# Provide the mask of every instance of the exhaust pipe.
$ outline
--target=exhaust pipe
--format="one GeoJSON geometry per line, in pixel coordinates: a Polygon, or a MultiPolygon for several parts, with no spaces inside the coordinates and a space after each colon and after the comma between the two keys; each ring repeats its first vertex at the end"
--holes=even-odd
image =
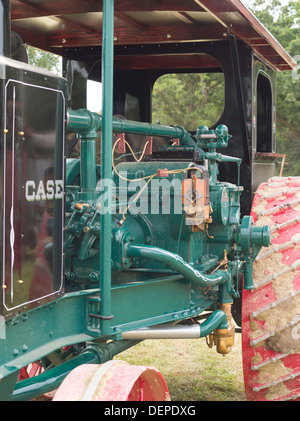
{"type": "Polygon", "coordinates": [[[123,339],[136,339],[140,340],[151,339],[196,339],[200,338],[200,324],[195,324],[190,326],[186,325],[161,325],[152,327],[148,327],[123,333],[122,336],[123,339]]]}
{"type": "Polygon", "coordinates": [[[138,329],[122,333],[122,339],[131,340],[160,339],[198,339],[208,335],[217,328],[222,329],[228,329],[227,315],[221,310],[217,310],[209,316],[207,320],[201,324],[185,325],[179,325],[181,324],[174,325],[166,324],[138,329]]]}

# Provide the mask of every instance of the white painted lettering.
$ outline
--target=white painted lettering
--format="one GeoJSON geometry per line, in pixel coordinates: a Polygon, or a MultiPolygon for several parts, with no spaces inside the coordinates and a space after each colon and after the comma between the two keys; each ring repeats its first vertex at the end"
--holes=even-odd
{"type": "Polygon", "coordinates": [[[29,201],[34,201],[35,199],[35,182],[33,180],[29,180],[26,182],[25,189],[25,196],[28,202],[29,201]]]}
{"type": "Polygon", "coordinates": [[[46,187],[47,191],[47,200],[53,200],[54,198],[55,193],[54,188],[54,181],[52,180],[48,180],[47,183],[46,187]]]}
{"type": "Polygon", "coordinates": [[[37,191],[35,198],[36,201],[45,200],[46,200],[46,195],[44,187],[44,184],[42,180],[39,183],[37,191]]]}
{"type": "Polygon", "coordinates": [[[61,180],[55,180],[55,199],[62,199],[63,197],[63,181],[61,180]]]}
{"type": "Polygon", "coordinates": [[[25,185],[25,197],[28,202],[45,200],[62,199],[63,197],[64,187],[63,180],[48,180],[45,184],[43,180],[39,181],[37,189],[36,184],[34,180],[28,180],[25,185]]]}

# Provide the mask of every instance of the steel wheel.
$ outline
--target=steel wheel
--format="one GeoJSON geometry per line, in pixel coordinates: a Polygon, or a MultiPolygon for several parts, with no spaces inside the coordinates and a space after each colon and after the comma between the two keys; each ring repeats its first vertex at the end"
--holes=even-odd
{"type": "Polygon", "coordinates": [[[168,389],[162,376],[154,367],[132,366],[122,361],[114,360],[100,365],[92,364],[84,364],[76,368],[67,376],[58,389],[53,400],[56,401],[163,401],[170,400],[168,389]]]}
{"type": "Polygon", "coordinates": [[[245,388],[248,400],[300,400],[300,178],[279,178],[275,177],[259,187],[255,196],[251,213],[257,225],[269,225],[272,233],[272,245],[268,248],[263,248],[257,258],[253,268],[255,289],[251,291],[244,290],[242,304],[242,329],[243,357],[245,388]]]}

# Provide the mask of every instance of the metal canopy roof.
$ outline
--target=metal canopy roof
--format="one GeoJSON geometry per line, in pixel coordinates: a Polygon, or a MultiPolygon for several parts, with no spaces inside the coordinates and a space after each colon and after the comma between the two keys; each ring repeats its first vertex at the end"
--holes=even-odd
{"type": "MultiPolygon", "coordinates": [[[[227,38],[229,31],[252,48],[256,54],[278,70],[290,70],[295,66],[295,62],[269,32],[239,0],[115,0],[115,45],[155,44],[223,40],[227,38]]],[[[60,53],[64,47],[89,47],[102,45],[102,2],[98,0],[11,0],[11,22],[12,30],[20,34],[24,42],[33,46],[49,51],[60,53]]]]}

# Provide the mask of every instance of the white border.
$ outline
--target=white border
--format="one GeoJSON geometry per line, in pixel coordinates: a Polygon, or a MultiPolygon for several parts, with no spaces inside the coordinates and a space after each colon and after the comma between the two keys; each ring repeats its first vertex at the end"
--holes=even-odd
{"type": "MultiPolygon", "coordinates": [[[[6,195],[6,133],[4,133],[4,148],[3,153],[4,157],[3,174],[3,220],[3,236],[2,273],[2,277],[3,305],[6,310],[10,311],[31,303],[47,298],[61,292],[63,287],[64,271],[64,253],[62,249],[61,274],[61,281],[60,286],[58,290],[51,293],[34,299],[20,304],[14,307],[7,307],[6,302],[5,272],[5,228],[6,206],[5,208],[6,195]]],[[[63,157],[63,172],[62,176],[63,182],[63,186],[65,186],[65,167],[64,163],[65,149],[65,103],[65,97],[63,91],[55,89],[32,84],[17,80],[12,79],[8,79],[8,80],[5,86],[4,101],[4,125],[6,125],[6,118],[7,92],[7,88],[10,82],[17,83],[23,85],[56,92],[62,95],[63,101],[63,140],[62,138],[63,143],[62,147],[63,157]]],[[[62,226],[63,228],[64,216],[64,202],[62,204],[62,226]]],[[[12,278],[11,287],[11,303],[13,300],[13,280],[12,278]]],[[[64,239],[64,234],[62,228],[62,247],[64,247],[63,243],[64,239]]],[[[12,195],[14,185],[12,183],[12,195]]],[[[14,149],[13,151],[13,159],[14,157],[14,149]]],[[[64,193],[62,201],[64,201],[64,193]]],[[[12,206],[13,209],[13,203],[12,206]]]]}

